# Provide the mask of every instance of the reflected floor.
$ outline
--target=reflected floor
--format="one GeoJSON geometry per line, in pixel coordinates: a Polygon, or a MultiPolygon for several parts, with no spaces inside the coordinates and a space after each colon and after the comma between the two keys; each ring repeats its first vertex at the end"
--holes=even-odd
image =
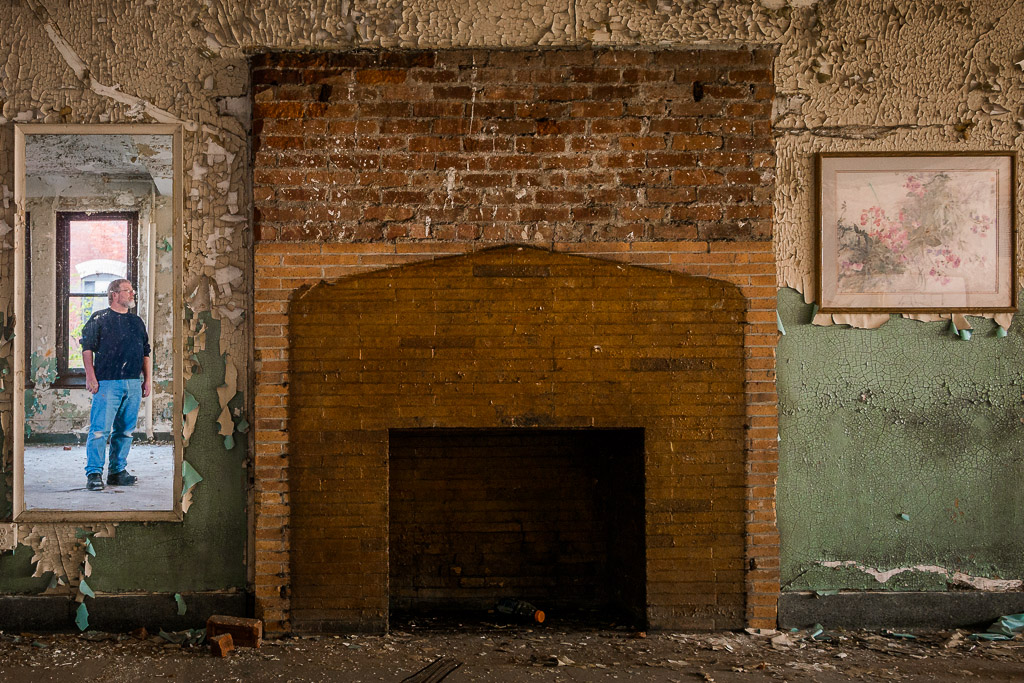
{"type": "MultiPolygon", "coordinates": [[[[86,457],[84,445],[67,446],[46,444],[26,444],[24,448],[24,485],[26,509],[83,510],[87,511],[162,510],[173,510],[173,445],[169,443],[135,442],[132,447],[128,459],[128,471],[139,478],[138,484],[130,487],[107,487],[100,491],[89,491],[85,489],[86,477],[84,470],[86,457]]],[[[107,475],[106,468],[103,474],[104,483],[107,475]]]]}

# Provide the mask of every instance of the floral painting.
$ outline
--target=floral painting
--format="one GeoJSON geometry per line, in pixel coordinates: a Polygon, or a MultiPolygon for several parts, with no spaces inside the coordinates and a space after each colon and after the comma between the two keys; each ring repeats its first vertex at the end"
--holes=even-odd
{"type": "Polygon", "coordinates": [[[1013,306],[1011,275],[1011,169],[1008,155],[971,157],[951,156],[935,157],[821,156],[822,305],[834,308],[859,309],[968,308],[975,306],[989,309],[1013,306]]]}

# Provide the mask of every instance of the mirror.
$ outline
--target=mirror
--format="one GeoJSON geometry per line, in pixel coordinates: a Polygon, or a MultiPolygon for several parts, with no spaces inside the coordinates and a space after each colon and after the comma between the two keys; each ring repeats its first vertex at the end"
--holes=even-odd
{"type": "Polygon", "coordinates": [[[181,345],[181,127],[176,125],[41,125],[15,126],[16,215],[15,252],[16,325],[15,348],[15,424],[24,423],[24,431],[15,430],[14,521],[146,520],[181,519],[181,345]]]}

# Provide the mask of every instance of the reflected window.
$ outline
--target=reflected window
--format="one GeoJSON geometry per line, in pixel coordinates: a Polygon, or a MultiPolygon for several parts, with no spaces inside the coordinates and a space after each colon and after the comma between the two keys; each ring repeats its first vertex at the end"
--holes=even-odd
{"type": "Polygon", "coordinates": [[[137,288],[137,236],[138,216],[137,212],[107,212],[103,213],[57,212],[57,369],[58,375],[56,384],[63,386],[84,386],[85,373],[80,339],[83,327],[93,313],[108,307],[107,286],[116,279],[126,278],[137,288]]]}

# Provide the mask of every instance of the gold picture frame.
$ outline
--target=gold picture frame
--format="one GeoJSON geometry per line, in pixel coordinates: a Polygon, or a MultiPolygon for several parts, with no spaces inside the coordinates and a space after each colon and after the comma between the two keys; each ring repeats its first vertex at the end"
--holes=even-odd
{"type": "Polygon", "coordinates": [[[1016,182],[1016,153],[1000,152],[823,153],[816,154],[816,210],[818,301],[822,313],[860,312],[1013,312],[1017,302],[1015,204],[1016,182]]]}
{"type": "MultiPolygon", "coordinates": [[[[14,281],[16,316],[14,346],[14,424],[18,426],[13,432],[14,463],[12,521],[16,523],[59,522],[182,521],[182,464],[183,347],[181,330],[183,253],[183,133],[181,124],[16,124],[14,155],[15,178],[14,281]],[[160,154],[161,164],[170,159],[170,168],[158,173],[161,186],[151,191],[167,196],[159,222],[169,232],[163,252],[159,252],[155,240],[149,240],[149,253],[144,260],[152,284],[157,278],[153,265],[158,253],[165,253],[164,260],[170,261],[170,291],[157,292],[155,283],[151,285],[150,301],[161,295],[168,299],[170,328],[168,354],[170,365],[172,462],[169,480],[163,488],[168,495],[153,508],[110,506],[94,507],[26,505],[25,433],[21,426],[26,420],[25,396],[26,382],[26,314],[31,303],[25,296],[28,285],[26,269],[27,205],[34,192],[32,175],[59,178],[62,189],[75,203],[89,200],[89,193],[68,192],[68,188],[87,178],[99,184],[113,184],[117,177],[108,168],[78,167],[73,162],[75,150],[94,155],[108,140],[120,143],[134,136],[149,140],[159,137],[169,152],[160,154]],[[33,143],[57,140],[72,157],[67,158],[54,154],[45,168],[34,172],[33,143]]],[[[74,476],[81,480],[85,474],[76,469],[74,476]]],[[[85,387],[71,390],[85,393],[85,387]]]]}

